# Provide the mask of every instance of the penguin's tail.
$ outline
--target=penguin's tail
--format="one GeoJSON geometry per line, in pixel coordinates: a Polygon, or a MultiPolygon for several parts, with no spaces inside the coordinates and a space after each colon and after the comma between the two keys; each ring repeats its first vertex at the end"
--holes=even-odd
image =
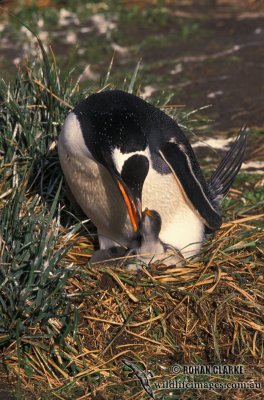
{"type": "Polygon", "coordinates": [[[244,159],[244,155],[246,147],[246,127],[243,127],[240,131],[237,137],[233,143],[230,149],[225,156],[207,182],[209,190],[213,197],[213,201],[218,208],[222,200],[227,194],[236,176],[239,171],[241,166],[244,159]]]}

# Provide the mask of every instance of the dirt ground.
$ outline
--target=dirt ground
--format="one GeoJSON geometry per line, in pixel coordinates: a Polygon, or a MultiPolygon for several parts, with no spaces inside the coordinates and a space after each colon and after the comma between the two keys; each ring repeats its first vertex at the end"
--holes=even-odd
{"type": "MultiPolygon", "coordinates": [[[[196,109],[207,105],[211,106],[205,112],[212,120],[214,128],[223,129],[228,129],[246,124],[251,127],[263,127],[264,117],[264,3],[260,2],[222,1],[197,1],[180,7],[171,1],[171,15],[182,16],[190,32],[189,37],[184,40],[176,40],[179,33],[178,27],[173,23],[156,33],[165,39],[162,44],[151,45],[139,51],[138,56],[142,58],[144,65],[148,65],[148,72],[154,77],[163,77],[164,82],[155,83],[155,78],[153,80],[153,87],[173,92],[172,104],[182,104],[191,109],[196,109]]],[[[139,39],[149,34],[149,32],[136,29],[132,32],[125,32],[139,39]]]]}
{"type": "Polygon", "coordinates": [[[218,128],[223,129],[240,126],[244,124],[253,127],[263,127],[264,118],[264,15],[249,13],[226,14],[216,10],[211,19],[202,20],[201,25],[206,32],[207,38],[199,38],[194,46],[190,45],[188,52],[190,56],[179,56],[183,65],[181,83],[176,81],[180,78],[176,76],[173,85],[181,87],[178,94],[178,99],[192,108],[196,108],[202,105],[210,104],[208,111],[218,128]]]}

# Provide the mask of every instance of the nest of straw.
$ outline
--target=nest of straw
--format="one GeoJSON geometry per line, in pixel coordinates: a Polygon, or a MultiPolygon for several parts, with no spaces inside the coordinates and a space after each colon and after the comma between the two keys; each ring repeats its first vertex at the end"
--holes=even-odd
{"type": "MultiPolygon", "coordinates": [[[[246,215],[224,224],[212,242],[208,244],[199,261],[188,262],[185,267],[165,267],[158,263],[142,270],[139,275],[107,265],[95,267],[87,265],[93,246],[86,236],[72,236],[73,246],[61,262],[74,264],[75,274],[68,279],[66,291],[72,305],[71,310],[77,321],[74,332],[64,334],[63,340],[56,342],[43,334],[42,326],[35,326],[8,345],[2,354],[10,379],[17,377],[32,396],[46,384],[54,398],[67,398],[66,392],[74,389],[76,399],[97,398],[103,399],[148,398],[138,382],[124,366],[123,359],[129,359],[153,373],[153,382],[176,378],[171,371],[172,364],[245,364],[245,375],[240,381],[251,380],[260,381],[263,358],[263,266],[263,248],[259,245],[264,239],[264,233],[253,224],[262,219],[264,214],[260,214],[246,215]],[[244,238],[234,243],[234,238],[244,238]]],[[[59,318],[51,318],[48,323],[59,333],[62,327],[59,318]]],[[[241,398],[241,389],[225,392],[226,398],[241,398]]],[[[247,390],[247,396],[258,399],[262,390],[247,390]]],[[[235,379],[231,377],[221,377],[227,382],[235,379]]],[[[186,398],[186,392],[182,392],[178,398],[186,398]]],[[[211,398],[218,398],[216,393],[210,393],[211,398]]],[[[207,380],[216,380],[215,376],[209,376],[207,380]]],[[[204,395],[198,391],[196,397],[204,395]]],[[[157,390],[157,395],[163,394],[157,390]]]]}

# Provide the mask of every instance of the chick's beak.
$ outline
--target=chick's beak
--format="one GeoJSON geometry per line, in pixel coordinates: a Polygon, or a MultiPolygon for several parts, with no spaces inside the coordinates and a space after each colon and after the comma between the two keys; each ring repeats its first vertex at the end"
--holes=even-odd
{"type": "Polygon", "coordinates": [[[145,214],[150,217],[153,217],[153,212],[147,208],[145,208],[144,213],[145,214]]]}

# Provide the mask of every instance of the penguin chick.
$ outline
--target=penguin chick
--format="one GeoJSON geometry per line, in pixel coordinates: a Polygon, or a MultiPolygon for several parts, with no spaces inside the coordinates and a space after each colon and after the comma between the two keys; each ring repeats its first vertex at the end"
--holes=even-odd
{"type": "MultiPolygon", "coordinates": [[[[133,255],[140,260],[147,264],[160,260],[164,265],[183,265],[184,259],[180,252],[173,247],[164,243],[160,240],[159,235],[161,230],[162,222],[160,214],[154,210],[150,210],[146,208],[142,214],[142,219],[141,217],[139,234],[132,242],[130,251],[127,252],[127,256],[133,255]]],[[[135,270],[139,269],[137,263],[129,263],[126,269],[135,270]]]]}

